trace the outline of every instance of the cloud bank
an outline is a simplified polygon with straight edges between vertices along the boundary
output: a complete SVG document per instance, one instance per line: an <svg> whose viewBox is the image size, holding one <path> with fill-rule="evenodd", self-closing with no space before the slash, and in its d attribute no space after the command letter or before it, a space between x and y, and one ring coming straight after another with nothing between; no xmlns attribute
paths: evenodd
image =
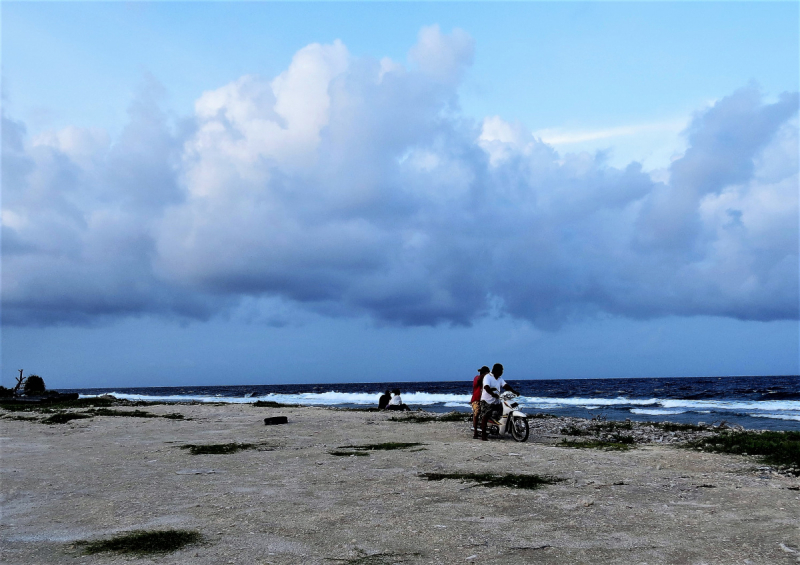
<svg viewBox="0 0 800 565"><path fill-rule="evenodd" d="M262 301L337 316L369 316L378 322L407 325L468 324L484 315L503 313L551 329L567 321L604 313L637 318L708 315L754 320L798 319L798 93L786 93L767 104L755 86L743 87L696 114L687 131L689 149L657 181L635 162L622 169L607 165L602 154L562 154L520 126L491 116L478 123L461 115L456 89L473 56L473 40L460 29L446 35L435 26L422 30L407 63L353 57L342 43L308 45L296 53L287 70L271 80L249 75L198 97L193 116L174 124L159 110L156 88L145 89L130 109L130 123L116 140L103 131L74 127L29 138L23 124L3 116L2 285L3 324L21 325L84 324L116 317L154 314L201 320Z"/></svg>

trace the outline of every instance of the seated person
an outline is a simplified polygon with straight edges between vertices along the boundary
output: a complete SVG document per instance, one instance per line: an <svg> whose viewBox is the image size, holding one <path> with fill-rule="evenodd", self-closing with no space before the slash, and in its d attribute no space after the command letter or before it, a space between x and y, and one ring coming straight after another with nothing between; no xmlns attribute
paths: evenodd
<svg viewBox="0 0 800 565"><path fill-rule="evenodd" d="M394 395L386 407L387 410L395 410L408 411L411 409L402 402L400 395L400 389L393 389L392 392Z"/></svg>
<svg viewBox="0 0 800 565"><path fill-rule="evenodd" d="M380 396L379 400L379 404L378 408L382 410L382 409L386 409L391 399L391 393L389 389L387 389L384 393L384 394Z"/></svg>

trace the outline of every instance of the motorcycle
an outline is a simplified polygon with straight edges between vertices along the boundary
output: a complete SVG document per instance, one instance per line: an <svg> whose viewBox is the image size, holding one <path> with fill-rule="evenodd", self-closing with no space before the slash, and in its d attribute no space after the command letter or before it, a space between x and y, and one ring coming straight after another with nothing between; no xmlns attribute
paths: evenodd
<svg viewBox="0 0 800 565"><path fill-rule="evenodd" d="M518 410L518 403L513 400L517 396L509 391L501 393L500 398L503 410L502 415L499 419L489 418L487 425L487 433L497 436L503 436L510 433L514 440L519 442L523 442L527 440L529 436L529 429L528 416L524 413Z"/></svg>

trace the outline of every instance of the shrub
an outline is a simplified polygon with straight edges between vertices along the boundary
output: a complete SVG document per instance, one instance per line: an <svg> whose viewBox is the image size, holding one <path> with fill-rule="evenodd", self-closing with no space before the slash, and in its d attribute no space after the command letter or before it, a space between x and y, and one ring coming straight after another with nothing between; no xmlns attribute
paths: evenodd
<svg viewBox="0 0 800 565"><path fill-rule="evenodd" d="M24 386L24 393L27 395L37 395L41 394L45 392L45 384L43 379L37 375L30 375L25 379Z"/></svg>

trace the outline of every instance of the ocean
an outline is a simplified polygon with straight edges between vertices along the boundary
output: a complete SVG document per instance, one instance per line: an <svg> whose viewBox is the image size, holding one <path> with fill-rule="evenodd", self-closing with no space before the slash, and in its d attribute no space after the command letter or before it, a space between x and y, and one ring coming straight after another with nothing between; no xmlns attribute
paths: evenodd
<svg viewBox="0 0 800 565"><path fill-rule="evenodd" d="M509 380L509 384L520 392L519 405L525 412L589 418L600 416L613 420L664 421L683 423L720 423L738 424L748 429L800 430L800 376L761 376L747 377L534 380ZM136 401L251 403L260 400L291 404L350 408L376 406L380 394L387 388L401 388L403 401L411 407L435 412L468 411L471 392L471 380L459 381L262 385L158 387L135 388L73 389L65 392L77 392L84 396L111 394L118 398Z"/></svg>

